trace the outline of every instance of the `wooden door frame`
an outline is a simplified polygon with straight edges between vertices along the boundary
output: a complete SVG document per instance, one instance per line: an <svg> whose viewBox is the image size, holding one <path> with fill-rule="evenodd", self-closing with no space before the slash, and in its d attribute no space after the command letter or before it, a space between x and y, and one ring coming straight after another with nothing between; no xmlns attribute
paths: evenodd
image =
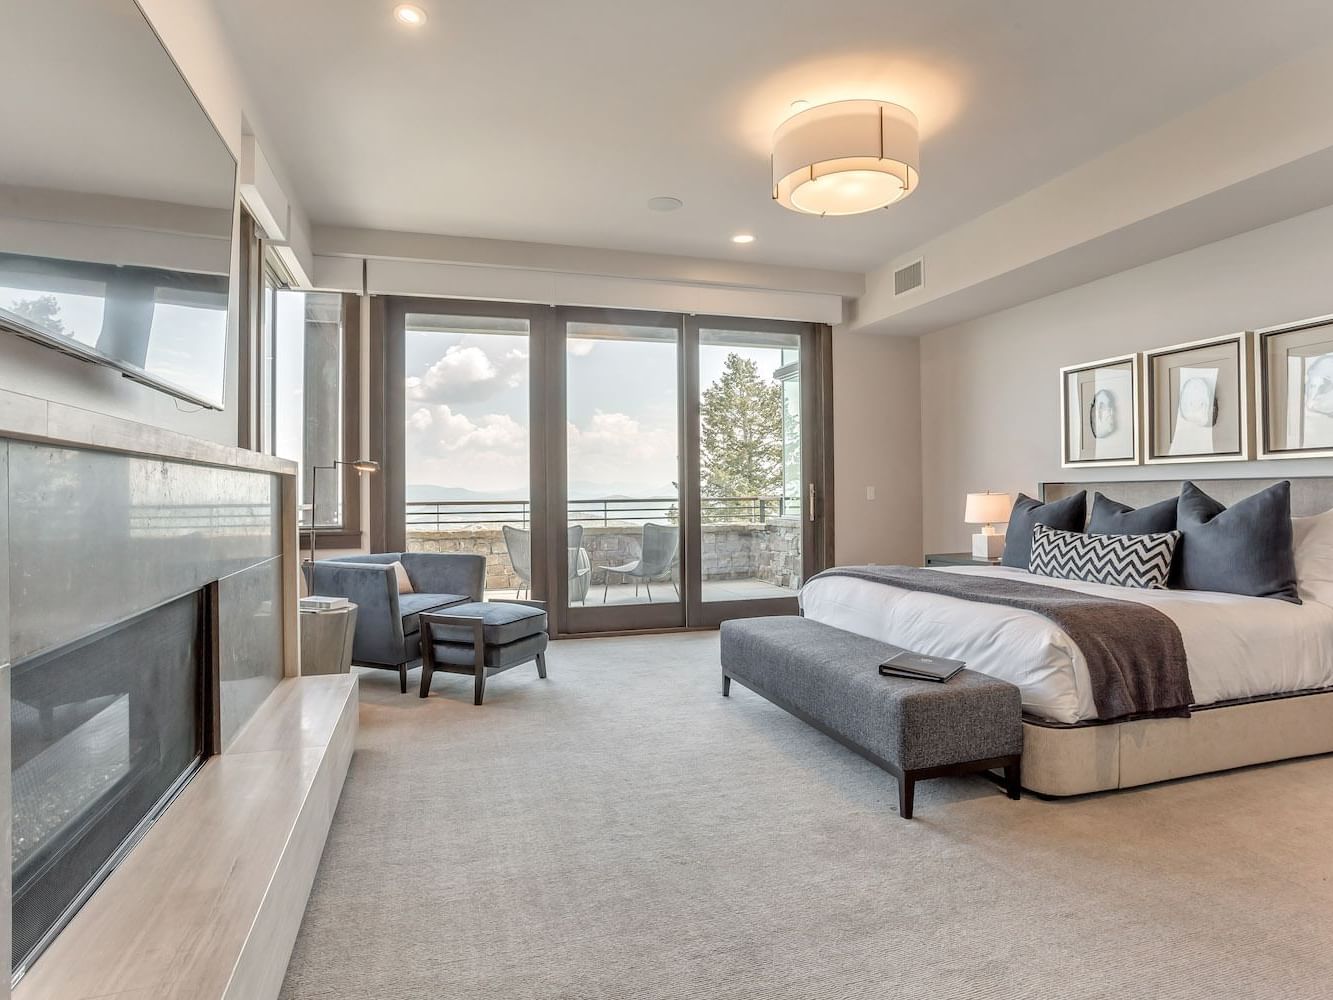
<svg viewBox="0 0 1333 1000"><path fill-rule="evenodd" d="M633 310L377 295L370 299L370 454L382 456L383 474L371 477L368 540L372 553L406 549L405 490L405 325L408 312L522 318L529 322L530 490L534 598L548 601L552 636L640 633L713 628L724 619L796 612L796 597L708 603L702 600L699 413L700 401L698 350L701 329L801 334L802 466L804 484L815 489L814 521L802 496L802 556L804 579L833 564L832 328L821 324ZM568 482L566 323L581 322L667 327L677 330L677 410L681 601L568 608L565 531L568 515Z"/></svg>
<svg viewBox="0 0 1333 1000"><path fill-rule="evenodd" d="M690 515L688 492L685 478L684 409L680 404L684 372L684 315L651 311L562 306L554 309L555 330L552 337L552 358L546 370L550 385L552 405L547 421L553 427L548 483L550 508L555 514L550 533L548 558L556 578L553 589L557 633L563 635L591 635L680 630L686 626L685 582L688 565L682 532L680 555L681 596L677 602L571 607L568 601L567 551L565 545L565 530L568 520L568 467L567 426L568 400L566 340L568 323L577 322L675 329L676 337L677 482L680 517L682 528Z"/></svg>
<svg viewBox="0 0 1333 1000"><path fill-rule="evenodd" d="M375 530L372 534L372 551L402 551L407 549L405 479L406 436L405 363L406 317L410 313L520 319L528 321L529 379L529 490L533 599L546 600L551 592L547 532L549 448L550 435L544 425L550 394L545 375L551 364L551 307L531 304L403 296L376 296L372 303L372 345L371 436L385 455L379 499Z"/></svg>
<svg viewBox="0 0 1333 1000"><path fill-rule="evenodd" d="M687 475L691 490L701 494L700 387L698 373L698 354L701 330L792 334L800 337L802 430L802 579L823 568L821 547L816 529L820 518L832 509L824 499L824 488L819 475L824 451L821 433L814 433L820 402L819 386L822 382L818 330L815 325L801 322L712 316L689 316L687 324L691 332L693 377L687 391L686 406L690 411L686 452L691 463ZM701 512L696 504L689 528L689 549L694 558L694 571L690 582L687 623L692 628L714 628L727 619L798 613L799 605L796 596L732 601L703 601ZM817 494L813 520L805 491L813 483Z"/></svg>

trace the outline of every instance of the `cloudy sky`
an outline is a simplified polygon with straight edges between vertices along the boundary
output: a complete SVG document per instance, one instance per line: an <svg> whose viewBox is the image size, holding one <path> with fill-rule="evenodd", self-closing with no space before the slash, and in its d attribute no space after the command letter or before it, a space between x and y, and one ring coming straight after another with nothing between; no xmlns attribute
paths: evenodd
<svg viewBox="0 0 1333 1000"><path fill-rule="evenodd" d="M454 487L517 498L528 496L529 364L527 336L408 330L405 355L407 378L407 483L411 486ZM568 355L568 433L570 493L574 496L604 495L667 496L677 475L676 406L676 344L669 342L611 340L570 337ZM770 376L781 363L779 350L706 346L701 349L701 382L706 386L720 375L727 354L734 351L758 361L761 373Z"/></svg>

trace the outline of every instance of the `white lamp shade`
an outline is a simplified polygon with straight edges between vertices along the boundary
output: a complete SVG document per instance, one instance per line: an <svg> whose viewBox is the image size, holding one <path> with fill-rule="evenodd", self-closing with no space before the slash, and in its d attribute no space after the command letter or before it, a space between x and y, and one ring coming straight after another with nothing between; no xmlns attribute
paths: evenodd
<svg viewBox="0 0 1333 1000"><path fill-rule="evenodd" d="M966 500L964 522L971 524L991 524L1007 522L1012 508L1012 498L1007 493L968 493Z"/></svg>
<svg viewBox="0 0 1333 1000"><path fill-rule="evenodd" d="M773 198L792 211L824 216L857 214L888 206L910 194L918 184L919 134L917 118L911 111L895 104L871 100L848 100L823 105L800 112L782 124L773 136Z"/></svg>

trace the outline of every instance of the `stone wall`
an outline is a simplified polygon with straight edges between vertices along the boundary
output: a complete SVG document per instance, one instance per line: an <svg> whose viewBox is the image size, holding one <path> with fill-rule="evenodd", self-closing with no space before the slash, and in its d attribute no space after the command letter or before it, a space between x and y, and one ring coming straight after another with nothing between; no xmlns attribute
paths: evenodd
<svg viewBox="0 0 1333 1000"><path fill-rule="evenodd" d="M802 559L801 546L802 526L799 518L778 518L766 523L757 545L755 577L768 583L791 589L798 589L802 581Z"/></svg>
<svg viewBox="0 0 1333 1000"><path fill-rule="evenodd" d="M702 542L702 567L704 580L758 579L777 586L797 588L801 580L800 521L795 518L775 518L763 524L749 523L704 524ZM466 552L487 556L486 590L516 590L523 585L513 570L501 530L469 527L451 531L408 533L408 550L432 552ZM593 567L591 586L603 586L606 574L597 567L621 565L636 561L640 556L642 531L638 526L584 526L583 546ZM613 574L612 583L620 582Z"/></svg>
<svg viewBox="0 0 1333 1000"><path fill-rule="evenodd" d="M487 529L469 527L456 530L433 532L409 532L407 536L408 551L481 554L487 558L485 590L496 590L517 589L523 585L513 570L501 529Z"/></svg>

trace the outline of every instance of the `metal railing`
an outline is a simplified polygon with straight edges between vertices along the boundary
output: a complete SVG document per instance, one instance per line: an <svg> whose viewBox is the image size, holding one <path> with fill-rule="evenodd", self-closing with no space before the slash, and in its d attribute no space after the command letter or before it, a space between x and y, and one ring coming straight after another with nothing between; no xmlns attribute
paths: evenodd
<svg viewBox="0 0 1333 1000"><path fill-rule="evenodd" d="M487 501L407 501L406 520L409 534L460 530L466 528L497 528L506 525L530 527L531 503L526 499ZM589 526L640 525L647 521L678 521L679 499L674 497L627 498L623 496L568 501L568 523ZM701 504L701 518L704 523L734 523L763 524L775 517L799 514L799 500L774 496L703 497Z"/></svg>

